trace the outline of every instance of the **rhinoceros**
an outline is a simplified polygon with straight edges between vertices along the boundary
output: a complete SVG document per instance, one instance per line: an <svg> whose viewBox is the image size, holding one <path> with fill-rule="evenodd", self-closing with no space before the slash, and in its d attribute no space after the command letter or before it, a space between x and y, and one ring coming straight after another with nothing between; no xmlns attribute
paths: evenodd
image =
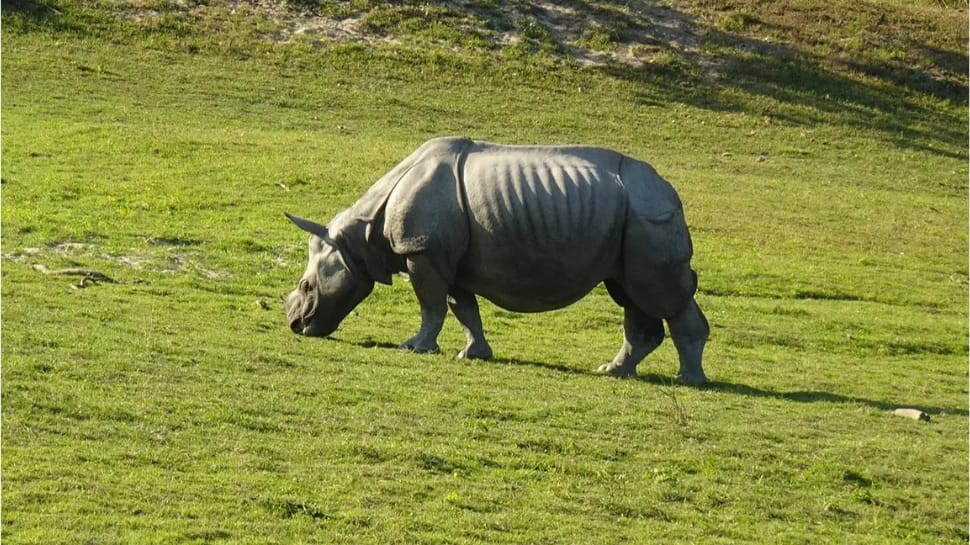
<svg viewBox="0 0 970 545"><path fill-rule="evenodd" d="M635 376L637 364L664 341L666 320L679 357L679 382L705 383L702 356L710 325L694 299L698 279L690 264L693 250L680 199L673 187L646 163L602 147L502 145L455 137L429 140L381 178L354 205L338 213L327 226L286 213L292 222L309 234L309 263L298 285L284 300L289 327L298 335L330 336L344 318L373 291L375 282L390 284L394 273L407 273L420 305L420 330L399 346L417 352L438 352L437 339L449 307L462 327L467 341L458 358L490 359L494 353L485 338L476 295L512 312L538 312L562 308L579 300L601 282L624 313L622 346L612 361L597 369L612 376Z"/></svg>

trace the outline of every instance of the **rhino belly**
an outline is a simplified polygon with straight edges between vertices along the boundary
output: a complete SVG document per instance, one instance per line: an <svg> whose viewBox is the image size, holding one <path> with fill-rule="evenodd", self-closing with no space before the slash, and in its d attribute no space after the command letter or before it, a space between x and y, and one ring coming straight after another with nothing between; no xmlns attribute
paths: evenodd
<svg viewBox="0 0 970 545"><path fill-rule="evenodd" d="M459 266L457 282L462 287L486 298L501 307L518 312L539 312L563 307L580 299L604 279L616 275L620 264L623 219L626 205L622 192L612 179L612 173L588 162L567 159L565 165L555 163L556 158L529 162L514 162L475 169L464 179L469 223L469 247Z"/></svg>

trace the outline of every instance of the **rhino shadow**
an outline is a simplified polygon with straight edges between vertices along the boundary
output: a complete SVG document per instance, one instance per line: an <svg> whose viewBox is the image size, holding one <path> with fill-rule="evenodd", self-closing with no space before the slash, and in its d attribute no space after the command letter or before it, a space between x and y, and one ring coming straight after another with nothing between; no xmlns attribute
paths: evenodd
<svg viewBox="0 0 970 545"><path fill-rule="evenodd" d="M970 412L965 408L934 406L928 406L920 403L896 402L876 400L821 391L798 390L794 391L776 391L743 384L724 381L710 381L702 385L678 384L672 376L655 373L642 373L635 377L613 380L632 380L658 386L675 386L717 391L729 394L760 398L775 399L801 403L827 403L863 405L882 411L891 411L901 407L917 407L931 415L943 414L970 417ZM486 362L480 362L484 365L496 365L523 366L575 375L595 376L605 379L613 378L591 369L585 369L568 366L564 364L527 360L519 358L496 357ZM372 340L352 341L329 337L330 340L363 348L397 349L397 344Z"/></svg>
<svg viewBox="0 0 970 545"><path fill-rule="evenodd" d="M466 360L466 362L480 363L486 365L523 366L555 371L568 374L594 376L607 376L592 369L582 369L568 366L563 364L504 357L494 357L489 360ZM374 349L373 348L399 350L399 344L371 339L361 340L347 340L328 335L327 340L360 348Z"/></svg>
<svg viewBox="0 0 970 545"><path fill-rule="evenodd" d="M830 392L805 390L787 391L775 391L742 384L722 381L712 381L698 387L703 389L759 398L776 399L801 403L829 403L862 405L882 411L891 411L901 407L917 407L929 414L934 415L943 414L967 417L970 413L966 408L935 406L929 406L918 402L874 400L856 396L844 395ZM669 378L656 375L649 375L640 379L651 383L670 384Z"/></svg>
<svg viewBox="0 0 970 545"><path fill-rule="evenodd" d="M584 369L572 367L562 364L525 360L518 358L509 358L497 357L485 363L492 363L511 366L524 366L560 372L565 374L595 376L607 376L602 373L598 373L591 369Z"/></svg>

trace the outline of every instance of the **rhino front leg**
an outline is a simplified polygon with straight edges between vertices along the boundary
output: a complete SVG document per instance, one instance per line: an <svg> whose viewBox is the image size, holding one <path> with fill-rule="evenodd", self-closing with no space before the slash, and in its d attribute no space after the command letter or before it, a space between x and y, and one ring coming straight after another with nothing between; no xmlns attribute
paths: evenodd
<svg viewBox="0 0 970 545"><path fill-rule="evenodd" d="M407 257L407 268L412 286L419 302L421 310L421 325L418 333L408 340L402 343L399 348L411 350L419 353L432 352L439 352L437 338L442 328L447 311L447 306L446 302L448 291L447 283L441 276L429 257L424 254L418 254Z"/></svg>
<svg viewBox="0 0 970 545"><path fill-rule="evenodd" d="M702 360L703 350L709 335L710 329L707 319L694 300L692 299L685 309L667 320L675 346L679 355L680 367L677 377L677 381L692 384L702 384L708 381L702 367Z"/></svg>
<svg viewBox="0 0 970 545"><path fill-rule="evenodd" d="M636 365L661 344L665 335L662 320L649 317L637 307L628 303L624 308L624 337L623 344L612 362L600 366L599 371L615 376L636 376Z"/></svg>
<svg viewBox="0 0 970 545"><path fill-rule="evenodd" d="M456 356L460 358L477 359L487 360L492 358L493 352L485 338L478 305L475 295L461 288L453 288L449 293L448 302L449 306L462 327L466 338L466 347Z"/></svg>

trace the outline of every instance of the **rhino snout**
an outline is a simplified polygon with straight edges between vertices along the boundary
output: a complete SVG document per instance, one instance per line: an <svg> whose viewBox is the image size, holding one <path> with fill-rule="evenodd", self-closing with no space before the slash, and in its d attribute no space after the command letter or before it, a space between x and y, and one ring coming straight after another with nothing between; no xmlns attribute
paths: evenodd
<svg viewBox="0 0 970 545"><path fill-rule="evenodd" d="M304 326L302 318L297 317L289 320L289 326L293 333L298 334L302 334L304 330Z"/></svg>
<svg viewBox="0 0 970 545"><path fill-rule="evenodd" d="M322 312L319 307L320 299L314 292L303 292L298 289L291 293L285 301L286 316L289 327L295 334L318 337L325 337L334 332L339 324L339 319L334 320L330 312Z"/></svg>
<svg viewBox="0 0 970 545"><path fill-rule="evenodd" d="M288 323L291 330L296 334L306 334L307 324L313 316L304 315L304 303L303 299L298 291L294 291L286 298L284 306Z"/></svg>

